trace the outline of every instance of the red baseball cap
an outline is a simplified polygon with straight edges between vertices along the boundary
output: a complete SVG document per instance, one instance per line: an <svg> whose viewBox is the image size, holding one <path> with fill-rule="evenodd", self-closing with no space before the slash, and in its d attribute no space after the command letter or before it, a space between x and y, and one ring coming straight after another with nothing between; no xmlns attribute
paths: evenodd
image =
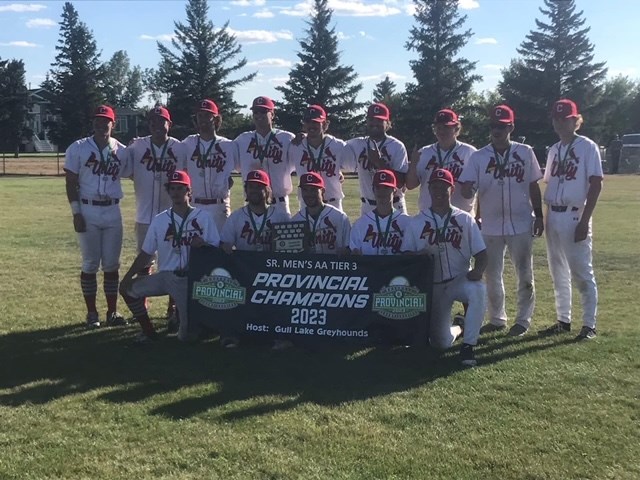
<svg viewBox="0 0 640 480"><path fill-rule="evenodd" d="M326 121L327 117L325 110L319 105L310 105L307 109L303 117L303 121L309 121L313 122L322 123Z"/></svg>
<svg viewBox="0 0 640 480"><path fill-rule="evenodd" d="M156 115L170 122L171 122L171 117L169 112L167 108L161 106L157 106L152 110L151 110L150 114Z"/></svg>
<svg viewBox="0 0 640 480"><path fill-rule="evenodd" d="M272 111L276 108L273 100L268 97L264 96L260 96L253 99L251 110L254 111L257 109L260 110Z"/></svg>
<svg viewBox="0 0 640 480"><path fill-rule="evenodd" d="M300 176L299 185L300 187L309 186L321 188L325 188L324 178L317 172L309 172L303 174Z"/></svg>
<svg viewBox="0 0 640 480"><path fill-rule="evenodd" d="M490 116L491 122L494 123L513 124L515 120L515 115L513 111L509 106L505 105L498 105L491 110Z"/></svg>
<svg viewBox="0 0 640 480"><path fill-rule="evenodd" d="M432 173L429 180L429 184L439 181L449 184L450 186L454 186L455 184L454 178L452 174L449 170L443 169L435 169Z"/></svg>
<svg viewBox="0 0 640 480"><path fill-rule="evenodd" d="M168 181L166 185L177 184L184 185L191 188L191 183L189 175L186 171L176 170L168 176Z"/></svg>
<svg viewBox="0 0 640 480"><path fill-rule="evenodd" d="M218 107L215 103L215 102L209 99L205 99L200 102L200 104L198 110L201 111L206 111L214 114L215 115L219 115L219 111Z"/></svg>
<svg viewBox="0 0 640 480"><path fill-rule="evenodd" d="M387 106L381 103L374 103L369 106L367 113L367 117L385 120L390 120L390 112Z"/></svg>
<svg viewBox="0 0 640 480"><path fill-rule="evenodd" d="M449 109L443 109L438 111L434 119L434 123L438 124L442 124L448 126L454 126L459 124L459 118L457 114L453 110Z"/></svg>
<svg viewBox="0 0 640 480"><path fill-rule="evenodd" d="M112 107L105 105L101 105L96 108L94 113L94 117L103 117L115 122L116 115Z"/></svg>
<svg viewBox="0 0 640 480"><path fill-rule="evenodd" d="M562 99L555 102L552 113L553 118L561 119L570 118L577 118L579 115L578 108L575 102L569 99Z"/></svg>
<svg viewBox="0 0 640 480"><path fill-rule="evenodd" d="M252 183L257 183L265 185L270 187L270 179L268 175L265 171L261 170L253 170L248 173L246 180L247 183L251 182Z"/></svg>
<svg viewBox="0 0 640 480"><path fill-rule="evenodd" d="M384 186L393 188L397 188L396 177L393 171L389 170L378 170L375 174L373 180L373 186Z"/></svg>

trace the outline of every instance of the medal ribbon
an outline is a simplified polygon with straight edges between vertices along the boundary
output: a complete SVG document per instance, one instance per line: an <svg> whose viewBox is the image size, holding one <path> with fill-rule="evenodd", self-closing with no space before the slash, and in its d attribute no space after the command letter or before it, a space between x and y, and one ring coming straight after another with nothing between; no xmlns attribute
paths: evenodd
<svg viewBox="0 0 640 480"><path fill-rule="evenodd" d="M167 139L162 148L161 154L160 157L160 163L162 163L168 146L169 140ZM155 152L155 148L153 143L150 137L150 144L152 156L154 160L154 163L157 163L158 159Z"/></svg>
<svg viewBox="0 0 640 480"><path fill-rule="evenodd" d="M262 233L266 224L267 216L267 211L265 211L260 228L258 230L257 224L253 216L251 209L248 206L247 209L252 226L256 235L256 242L257 244L259 239L262 245Z"/></svg>
<svg viewBox="0 0 640 480"><path fill-rule="evenodd" d="M312 243L314 247L315 245L315 237L317 226L317 224L320 219L325 208L324 206L323 208L319 213L318 217L314 219L313 217L309 215L308 210L309 209L306 209L305 214L305 218L308 224L312 223L308 220L313 220L311 235Z"/></svg>
<svg viewBox="0 0 640 480"><path fill-rule="evenodd" d="M322 157L324 153L326 137L324 137L319 151L317 159L314 156L312 152L311 147L307 140L307 153L312 161L312 167L314 172L320 172L321 162Z"/></svg>
<svg viewBox="0 0 640 480"><path fill-rule="evenodd" d="M380 218L375 210L374 212L378 234L382 237L382 241L383 247L387 248L387 240L389 235L394 213L396 210L392 209L387 222L385 232L383 235L380 222Z"/></svg>
<svg viewBox="0 0 640 480"><path fill-rule="evenodd" d="M567 161L567 158L571 149L572 145L575 140L576 137L574 136L571 141L568 145L563 158L561 159L561 143L558 147L558 174L562 176L565 172L566 165Z"/></svg>
<svg viewBox="0 0 640 480"><path fill-rule="evenodd" d="M178 245L174 248L180 249L182 242L182 236L186 222L193 208L189 207L188 211L182 221L178 230L176 228L176 224L174 216L174 211L172 207L170 211L170 216L172 223L174 231L174 242L177 235L178 239Z"/></svg>
<svg viewBox="0 0 640 480"><path fill-rule="evenodd" d="M276 135L272 129L266 141L264 147L260 146L258 139L257 132L254 132L254 139L258 153L258 157L260 161L261 165L262 165L269 146L272 140Z"/></svg>
<svg viewBox="0 0 640 480"><path fill-rule="evenodd" d="M447 161L454 151L458 145L458 144L457 140L452 147L451 148L451 149L446 152L444 159L442 158L439 144L436 144L436 149L438 157L439 163L439 168L443 168Z"/></svg>
<svg viewBox="0 0 640 480"><path fill-rule="evenodd" d="M498 153L494 145L493 148L495 160L499 171L499 177L500 179L504 178L505 169L508 163L509 159L510 152L511 146L511 142L505 152L504 156L502 156L502 162Z"/></svg>
<svg viewBox="0 0 640 480"><path fill-rule="evenodd" d="M440 246L440 241L443 240L443 243L446 243L446 230L448 226L452 213L452 209L450 208L447 215L446 219L445 219L442 227L438 229L438 224L435 213L431 207L430 210L435 224L436 232L436 244Z"/></svg>

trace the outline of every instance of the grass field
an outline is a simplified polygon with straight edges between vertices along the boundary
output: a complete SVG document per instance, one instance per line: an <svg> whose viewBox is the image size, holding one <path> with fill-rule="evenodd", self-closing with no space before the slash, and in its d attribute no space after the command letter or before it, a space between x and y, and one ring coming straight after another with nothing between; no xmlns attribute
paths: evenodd
<svg viewBox="0 0 640 480"><path fill-rule="evenodd" d="M0 178L2 240L0 244L0 479L120 478L323 479L640 479L640 336L637 268L640 255L640 178L634 176L606 177L604 191L595 213L594 260L600 295L598 337L590 342L576 343L569 337L540 339L533 332L518 340L499 334L483 336L477 351L480 364L476 369L459 369L455 351L440 357L426 349L356 349L271 351L258 346L225 351L213 340L189 346L167 337L150 348L134 348L131 343L137 327L88 331L83 328L84 311L78 279L80 259L62 178ZM533 331L555 320L552 292L542 240L536 240L534 257L538 299ZM122 265L127 269L134 256L132 187L127 180L123 210L126 234ZM509 314L513 317L514 287L512 272L507 272ZM156 299L151 309L161 326L165 299ZM347 196L357 199L355 179L346 180ZM354 220L359 205L351 199L345 209ZM240 205L240 190L234 186L234 205ZM578 304L573 315L582 317ZM98 300L104 316L104 300Z"/></svg>

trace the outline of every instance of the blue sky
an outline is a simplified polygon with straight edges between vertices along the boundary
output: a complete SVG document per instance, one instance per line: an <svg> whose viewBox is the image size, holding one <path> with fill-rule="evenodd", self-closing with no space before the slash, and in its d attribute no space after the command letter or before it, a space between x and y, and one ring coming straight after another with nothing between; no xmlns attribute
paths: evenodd
<svg viewBox="0 0 640 480"><path fill-rule="evenodd" d="M217 28L227 22L242 46L242 54L248 61L246 72L258 71L256 80L238 89L234 99L247 106L255 96L266 95L278 100L280 96L275 87L284 83L291 67L297 60L298 40L303 37L312 2L308 0L218 0L210 2L210 18ZM328 0L334 11L333 22L339 37L343 63L354 67L363 83L361 101L369 101L375 84L388 75L401 87L412 78L408 62L416 56L404 48L413 21L411 0ZM145 68L157 66L159 59L155 40L167 42L173 33L173 20L186 22L185 1L162 0L96 1L82 0L73 2L82 20L93 31L103 61L107 61L116 50L126 50L132 62ZM459 0L461 12L468 17L465 26L473 31L473 36L461 54L477 62L477 72L485 78L475 86L478 91L495 88L502 69L517 55L516 49L529 31L535 28L535 18L544 19L538 9L543 6L543 0ZM54 59L63 2L34 0L29 2L0 1L0 59L16 58L24 60L29 85L35 87L40 84ZM635 47L640 44L640 0L576 0L578 10L583 10L587 25L591 27L589 38L595 46L595 61L607 61L610 76L621 74L637 79L640 75L640 64Z"/></svg>

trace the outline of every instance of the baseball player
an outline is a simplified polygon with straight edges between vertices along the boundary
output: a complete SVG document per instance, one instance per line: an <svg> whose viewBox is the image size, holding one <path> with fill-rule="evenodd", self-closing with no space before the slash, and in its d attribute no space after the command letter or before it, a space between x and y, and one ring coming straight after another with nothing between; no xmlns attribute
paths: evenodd
<svg viewBox="0 0 640 480"><path fill-rule="evenodd" d="M354 222L350 235L350 249L352 254L377 255L394 255L414 251L415 247L413 239L409 232L411 218L402 211L394 209L393 204L398 191L395 175L392 170L377 170L373 177L372 184L373 195L376 202L374 209L364 214Z"/></svg>
<svg viewBox="0 0 640 480"><path fill-rule="evenodd" d="M358 174L361 196L361 215L371 212L376 206L372 184L375 172L382 169L393 171L398 185L396 193L393 199L393 207L405 213L407 212L404 195L404 181L408 168L407 152L404 144L394 137L386 134L391 127L389 108L381 103L374 103L368 107L366 119L367 136L354 138L346 142L344 165L347 169L354 165Z"/></svg>
<svg viewBox="0 0 640 480"><path fill-rule="evenodd" d="M255 130L240 134L234 141L238 154L239 164L242 178L247 178L250 171L257 170L264 170L269 177L273 196L270 200L278 209L290 216L289 196L293 189L291 177L294 167L289 163L286 155L290 142L295 137L292 133L274 128L273 123L275 112L275 103L268 97L261 96L254 99L252 105L253 119L255 126Z"/></svg>
<svg viewBox="0 0 640 480"><path fill-rule="evenodd" d="M187 137L182 142L180 161L181 168L188 172L192 181L192 192L194 205L208 212L214 220L219 231L222 231L223 226L231 211L230 198L230 189L232 185L231 172L238 168L237 151L232 141L216 134L222 123L222 117L215 102L209 99L204 99L198 105L195 117L198 133Z"/></svg>
<svg viewBox="0 0 640 480"><path fill-rule="evenodd" d="M121 171L126 168L123 152L125 147L111 136L116 117L112 108L102 104L95 111L93 122L94 135L78 140L69 146L65 154L66 192L73 216L73 226L77 234L82 254L81 287L87 309L86 324L88 328L100 328L100 321L96 306L97 286L97 272L101 266L104 273L104 292L107 303L106 325L110 326L125 325L126 321L117 311L117 299L119 276L120 257L123 238L123 225L119 203L123 195L120 178Z"/></svg>
<svg viewBox="0 0 640 480"><path fill-rule="evenodd" d="M309 105L303 117L303 123L306 136L300 143L291 142L287 152L288 160L294 167L300 179L306 172L317 172L322 176L324 185L325 203L333 206L342 211L342 200L344 196L342 185L341 170L344 170L343 163L345 142L327 134L329 123L325 110L320 105ZM301 211L304 206L304 200L299 196ZM353 171L356 164L349 170Z"/></svg>
<svg viewBox="0 0 640 480"><path fill-rule="evenodd" d="M187 173L177 169L169 177L165 187L172 201L171 207L160 213L152 220L140 252L123 278L120 287L120 292L131 311L142 327L142 331L136 338L136 343L141 344L152 343L157 337L157 333L150 320L143 299L150 296L169 295L175 298L180 319L178 338L183 341L195 338L196 326L189 323L187 315L188 285L187 275L190 249L205 245L218 246L220 241L218 231L212 218L207 212L191 206L189 202L191 182ZM158 272L152 275L139 275L140 270L150 262L156 251L158 256Z"/></svg>
<svg viewBox="0 0 640 480"><path fill-rule="evenodd" d="M311 252L325 254L343 254L348 253L350 231L351 227L347 215L336 207L324 202L323 198L326 194L324 178L317 172L309 172L299 175L299 186L303 205L298 213L293 217L291 221L303 221L307 223L311 238Z"/></svg>
<svg viewBox="0 0 640 480"><path fill-rule="evenodd" d="M455 181L457 182L465 163L476 150L474 146L456 140L461 130L461 124L457 113L450 109L444 109L437 112L432 127L437 140L434 144L422 147L411 155L408 172L406 176L406 188L411 190L419 186L420 190L418 205L420 211L427 211L431 205L431 198L428 186L431 176L436 169L443 168L451 172ZM460 189L453 189L451 200L452 205L473 215L474 199L467 199L462 196Z"/></svg>
<svg viewBox="0 0 640 480"><path fill-rule="evenodd" d="M489 323L482 331L497 331L505 328L507 322L503 276L505 248L507 249L517 274L517 311L515 323L507 333L511 336L523 336L530 326L535 304L535 295L532 251L533 243L532 231L535 236L541 236L543 229L540 188L538 182L542 175L538 162L531 147L509 140L514 128L514 111L506 105L498 105L491 110L491 143L471 155L458 180L462 185L465 198L471 199L476 189L482 210L482 235L487 248L488 263L485 273L487 286Z"/></svg>
<svg viewBox="0 0 640 480"><path fill-rule="evenodd" d="M563 99L555 102L552 114L553 128L561 140L549 149L544 179L547 186L543 199L547 207L546 236L548 263L554 287L557 323L540 333L547 335L569 332L571 328L572 280L576 283L581 295L583 311L583 324L577 339L593 339L596 335L597 289L592 262L592 235L591 220L602 186L603 174L599 149L593 141L576 133L581 128L583 120L573 100Z"/></svg>
<svg viewBox="0 0 640 480"><path fill-rule="evenodd" d="M463 365L475 366L476 362L473 350L477 342L484 315L486 290L482 278L487 262L486 248L477 224L470 214L452 205L451 201L455 187L455 178L449 170L438 168L432 172L428 187L431 199L429 208L420 212L412 219L411 230L418 252L432 255L434 260L434 276L430 330L430 343L437 349L448 349L460 335L464 335L459 357ZM462 325L452 325L451 316L452 305L455 300L468 304ZM475 265L470 269L470 262L473 257Z"/></svg>
<svg viewBox="0 0 640 480"><path fill-rule="evenodd" d="M165 186L168 179L177 170L181 148L181 144L177 139L167 136L172 124L170 113L165 107L157 106L149 113L148 122L151 135L134 139L124 152L128 169L122 173L121 177L132 177L134 184L134 189L136 200L136 216L135 231L137 243L137 253L141 252L143 242L151 222L156 215L170 207L171 201ZM173 332L177 331L178 321L176 317L174 302L170 300L168 310L170 328ZM148 265L144 266L138 275L150 275L153 258Z"/></svg>

